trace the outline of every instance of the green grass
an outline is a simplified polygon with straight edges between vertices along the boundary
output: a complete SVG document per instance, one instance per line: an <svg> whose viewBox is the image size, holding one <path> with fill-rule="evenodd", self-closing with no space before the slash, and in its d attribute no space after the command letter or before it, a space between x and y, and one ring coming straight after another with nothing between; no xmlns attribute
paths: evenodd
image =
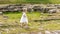
<svg viewBox="0 0 60 34"><path fill-rule="evenodd" d="M4 15L9 17L8 18L7 20L4 20L2 16L0 16L1 23L2 21L5 25L2 27L0 27L1 30L0 31L3 31L2 34L6 33L4 34L8 33L7 32L1 29L7 29L5 28L9 29L10 33L14 33L23 32L30 32L37 31L35 32L41 31L39 29L42 25L44 30L49 29L50 31L55 30L60 30L60 24L56 24L60 22L60 20L56 20L46 21L42 21L34 22L34 20L42 20L44 17L48 17L49 14L45 13L47 14L43 14L39 12L26 13L29 21L29 24L28 24L30 28L30 29L21 28L19 25L20 25L20 22L19 22L22 15L22 13L20 12L14 12L16 13L10 12L4 13ZM12 28L16 30L14 30L10 29ZM42 16L43 18L41 18ZM18 23L15 23L16 22ZM42 23L42 24L41 25L41 23ZM11 25L8 25L9 24ZM15 26L15 24L16 24L16 25ZM8 26L5 26L6 25Z"/></svg>
<svg viewBox="0 0 60 34"><path fill-rule="evenodd" d="M37 4L41 3L46 4L50 3L55 4L59 4L60 2L60 0L56 1L58 0L7 0L3 1L5 0L0 0L0 4L13 4L17 3L15 4L20 3L18 4L22 3L20 4L30 3L32 4L39 3Z"/></svg>

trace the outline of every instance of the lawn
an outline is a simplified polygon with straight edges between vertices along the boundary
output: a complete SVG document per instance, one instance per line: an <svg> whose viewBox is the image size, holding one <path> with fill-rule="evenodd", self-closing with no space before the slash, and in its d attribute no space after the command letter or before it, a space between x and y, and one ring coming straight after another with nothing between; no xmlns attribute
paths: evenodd
<svg viewBox="0 0 60 34"><path fill-rule="evenodd" d="M34 0L7 0L3 1L5 0L0 0L0 4L18 4L16 3L21 4L26 4L27 3L36 4L34 3L39 4L41 3L46 4L50 3L55 4L59 4L60 2L60 0L56 1L58 0L36 0L38 1Z"/></svg>
<svg viewBox="0 0 60 34"><path fill-rule="evenodd" d="M0 26L0 33L2 30L2 34L7 34L7 32L6 30L10 30L9 31L8 33L11 34L15 33L14 34L21 32L30 32L37 31L35 32L42 31L40 29L42 26L44 31L45 30L49 29L51 31L56 30L60 30L60 22L59 24L60 20L49 20L51 21L47 20L48 21L44 20L47 16L49 18L48 14L49 15L51 14L46 13L34 12L30 12L32 13L27 12L26 14L28 18L29 22L28 27L29 25L29 29L21 28L20 26L20 22L19 22L22 15L22 12L6 12L8 13L4 13L2 17L0 14L0 22L2 22L3 26ZM8 16L8 19L4 20L3 16ZM57 13L56 15L58 15ZM37 20L37 21L36 22L36 20Z"/></svg>

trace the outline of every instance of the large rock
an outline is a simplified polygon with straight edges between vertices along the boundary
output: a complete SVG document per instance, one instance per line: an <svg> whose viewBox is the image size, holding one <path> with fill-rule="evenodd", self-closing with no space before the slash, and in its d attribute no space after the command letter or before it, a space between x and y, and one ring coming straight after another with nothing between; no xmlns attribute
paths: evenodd
<svg viewBox="0 0 60 34"><path fill-rule="evenodd" d="M42 11L42 8L39 6L34 6L33 9L35 11Z"/></svg>
<svg viewBox="0 0 60 34"><path fill-rule="evenodd" d="M54 9L55 11L56 7L45 7L44 9L44 13L48 13L49 11Z"/></svg>
<svg viewBox="0 0 60 34"><path fill-rule="evenodd" d="M59 10L60 8L60 4L55 4L55 8L56 6Z"/></svg>
<svg viewBox="0 0 60 34"><path fill-rule="evenodd" d="M57 9L52 9L47 12L49 13L56 13L57 11Z"/></svg>
<svg viewBox="0 0 60 34"><path fill-rule="evenodd" d="M7 11L13 11L11 12L18 11L23 11L24 6L26 6L27 10L27 11L31 12L32 11L39 11L45 13L49 13L47 12L51 13L50 12L54 13L56 11L52 9L57 9L55 8L60 9L60 5L58 4L54 5L56 4L46 4L48 5L40 4L9 4L11 5L3 6L1 7L0 5L0 11L6 12Z"/></svg>
<svg viewBox="0 0 60 34"><path fill-rule="evenodd" d="M59 34L60 34L60 30L56 30L58 31L54 31L57 32Z"/></svg>

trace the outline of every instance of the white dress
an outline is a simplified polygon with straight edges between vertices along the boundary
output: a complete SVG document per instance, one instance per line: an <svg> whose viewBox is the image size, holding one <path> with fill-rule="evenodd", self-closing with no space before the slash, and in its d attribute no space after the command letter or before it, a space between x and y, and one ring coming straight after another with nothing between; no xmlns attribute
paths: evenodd
<svg viewBox="0 0 60 34"><path fill-rule="evenodd" d="M23 14L21 18L20 23L27 23L28 25L28 20L25 12L23 12Z"/></svg>

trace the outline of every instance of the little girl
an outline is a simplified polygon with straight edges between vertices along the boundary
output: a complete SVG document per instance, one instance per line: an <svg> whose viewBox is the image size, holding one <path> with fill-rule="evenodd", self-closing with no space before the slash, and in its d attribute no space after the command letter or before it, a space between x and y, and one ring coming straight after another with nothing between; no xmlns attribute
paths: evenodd
<svg viewBox="0 0 60 34"><path fill-rule="evenodd" d="M20 23L27 23L28 25L28 20L25 12L23 12L23 14L21 18Z"/></svg>
<svg viewBox="0 0 60 34"><path fill-rule="evenodd" d="M28 24L28 20L25 12L24 11L20 21L22 27Z"/></svg>

